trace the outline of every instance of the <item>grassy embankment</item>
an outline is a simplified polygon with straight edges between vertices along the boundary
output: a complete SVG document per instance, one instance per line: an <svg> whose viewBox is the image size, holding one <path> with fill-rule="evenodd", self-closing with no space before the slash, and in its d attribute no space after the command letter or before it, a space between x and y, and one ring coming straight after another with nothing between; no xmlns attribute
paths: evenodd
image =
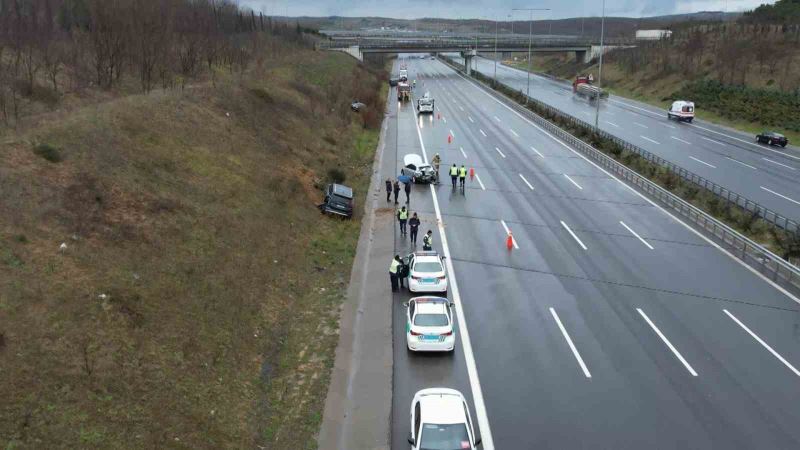
<svg viewBox="0 0 800 450"><path fill-rule="evenodd" d="M219 70L215 86L208 83L143 95L131 95L73 108L70 114L14 133L7 131L0 146L0 364L0 447L5 448L314 448L337 338L339 307L345 295L383 109L382 75L359 66L350 56L296 49L240 76ZM351 221L322 217L314 205L321 200L319 186L339 170L357 193L358 216ZM349 101L356 96L378 114L365 129L359 117L349 111Z"/></svg>

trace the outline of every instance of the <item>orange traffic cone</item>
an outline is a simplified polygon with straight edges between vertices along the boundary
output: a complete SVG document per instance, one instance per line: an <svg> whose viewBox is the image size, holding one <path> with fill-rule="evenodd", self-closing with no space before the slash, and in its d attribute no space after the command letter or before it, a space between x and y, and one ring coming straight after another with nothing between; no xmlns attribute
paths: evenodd
<svg viewBox="0 0 800 450"><path fill-rule="evenodd" d="M475 172L474 173L474 168L471 167L470 170L470 179L472 180L474 178Z"/></svg>
<svg viewBox="0 0 800 450"><path fill-rule="evenodd" d="M511 232L509 231L507 236L506 245L508 250L512 250L513 246L513 237Z"/></svg>
<svg viewBox="0 0 800 450"><path fill-rule="evenodd" d="M452 135L448 135L448 144L451 143L452 143Z"/></svg>

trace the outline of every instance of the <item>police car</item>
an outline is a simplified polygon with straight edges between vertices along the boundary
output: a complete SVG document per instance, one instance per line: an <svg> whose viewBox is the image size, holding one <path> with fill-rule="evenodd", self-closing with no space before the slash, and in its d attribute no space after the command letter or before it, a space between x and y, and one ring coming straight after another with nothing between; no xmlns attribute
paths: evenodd
<svg viewBox="0 0 800 450"><path fill-rule="evenodd" d="M480 437L476 437L472 423L469 407L464 396L457 390L442 387L424 389L417 392L412 400L410 415L411 429L409 433L408 440L412 450L433 449L460 449L473 450L482 443Z"/></svg>
<svg viewBox="0 0 800 450"><path fill-rule="evenodd" d="M448 288L448 283L443 262L444 258L434 251L421 251L410 254L407 259L407 264L409 267L408 285L411 292L425 292L446 293Z"/></svg>
<svg viewBox="0 0 800 450"><path fill-rule="evenodd" d="M410 351L454 351L455 338L452 311L454 305L445 298L437 297L415 297L403 305L407 307L407 317L406 330L407 346Z"/></svg>

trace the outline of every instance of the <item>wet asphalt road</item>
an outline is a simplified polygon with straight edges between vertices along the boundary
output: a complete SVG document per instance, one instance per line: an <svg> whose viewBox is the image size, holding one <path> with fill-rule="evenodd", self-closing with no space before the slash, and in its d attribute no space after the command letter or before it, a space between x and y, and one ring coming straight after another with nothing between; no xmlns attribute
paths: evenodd
<svg viewBox="0 0 800 450"><path fill-rule="evenodd" d="M449 247L451 261L460 292L459 307L469 331L472 352L466 354L460 332L453 355L410 355L405 348L405 311L401 304L410 295L394 294L393 330L394 354L392 448L408 448L409 406L415 391L436 385L460 389L474 406L474 394L479 391L486 404L472 415L487 418L480 430L486 441L489 426L494 448L633 448L800 448L800 314L800 305L658 208L496 101L438 61L403 60L417 84L416 96L428 90L436 101L437 115L417 117L411 103L391 105L387 148L382 171L385 179L398 172L404 153L423 153L420 135L428 157L441 152L444 167L464 163L478 174L463 193L452 191L448 181L434 189ZM425 186L415 186L409 206L423 218L421 230L434 229L436 250L442 251L431 190ZM407 240L394 233L397 254L412 250ZM507 251L505 226L511 230L518 248ZM469 363L478 369L468 375Z"/></svg>

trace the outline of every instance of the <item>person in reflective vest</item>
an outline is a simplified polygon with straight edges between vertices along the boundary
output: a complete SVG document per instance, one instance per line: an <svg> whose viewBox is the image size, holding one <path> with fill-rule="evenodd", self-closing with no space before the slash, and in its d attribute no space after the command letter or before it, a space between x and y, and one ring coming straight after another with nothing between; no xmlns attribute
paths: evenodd
<svg viewBox="0 0 800 450"><path fill-rule="evenodd" d="M466 167L462 164L461 168L459 170L459 175L460 185L462 189L464 188L465 184L465 180L467 175L467 171Z"/></svg>
<svg viewBox="0 0 800 450"><path fill-rule="evenodd" d="M395 255L394 259L392 259L389 270L390 279L392 292L396 292L399 290L398 283L402 262L399 255Z"/></svg>
<svg viewBox="0 0 800 450"><path fill-rule="evenodd" d="M458 169L456 165L457 164L453 164L449 172L451 177L452 187L455 190L456 186L458 175Z"/></svg>
<svg viewBox="0 0 800 450"><path fill-rule="evenodd" d="M401 235L405 236L407 234L406 225L408 218L408 211L404 205L397 213L397 217L399 221Z"/></svg>
<svg viewBox="0 0 800 450"><path fill-rule="evenodd" d="M436 176L435 183L438 184L439 182L439 171L441 160L439 153L436 153L432 161L434 169L435 169Z"/></svg>
<svg viewBox="0 0 800 450"><path fill-rule="evenodd" d="M433 238L432 235L432 230L429 230L423 238L423 250L426 251L431 251L432 249Z"/></svg>

